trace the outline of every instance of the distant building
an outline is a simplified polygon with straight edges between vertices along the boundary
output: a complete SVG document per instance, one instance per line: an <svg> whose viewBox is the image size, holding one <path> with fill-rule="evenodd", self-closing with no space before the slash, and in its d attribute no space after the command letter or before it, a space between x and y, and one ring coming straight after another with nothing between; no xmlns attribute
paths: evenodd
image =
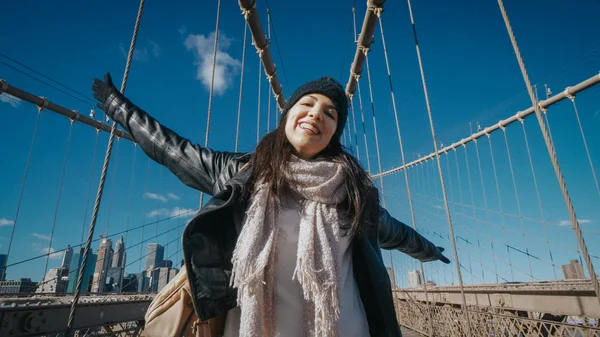
<svg viewBox="0 0 600 337"><path fill-rule="evenodd" d="M108 238L101 238L100 245L97 251L97 259L92 283L91 292L97 292L99 293L104 292L108 270L111 264L113 255L112 240Z"/></svg>
<svg viewBox="0 0 600 337"><path fill-rule="evenodd" d="M132 292L137 292L138 290L138 283L139 285L138 275L134 274L129 274L125 276L124 275L122 282L121 288L121 292L127 293Z"/></svg>
<svg viewBox="0 0 600 337"><path fill-rule="evenodd" d="M68 269L60 267L50 269L43 279L37 287L36 293L62 293L66 292L67 287L68 283Z"/></svg>
<svg viewBox="0 0 600 337"><path fill-rule="evenodd" d="M22 278L18 280L10 280L0 281L0 293L31 293L35 292L37 286L37 282L33 282L30 278Z"/></svg>
<svg viewBox="0 0 600 337"><path fill-rule="evenodd" d="M61 268L68 270L70 266L73 255L73 248L69 246L68 247L64 252L63 259L61 264Z"/></svg>
<svg viewBox="0 0 600 337"><path fill-rule="evenodd" d="M76 285L78 281L79 270L81 267L83 260L83 255L84 249L80 248L78 252L73 255L71 263L69 269L69 273L67 289L67 293L75 293ZM91 288L91 283L93 276L97 259L97 255L90 252L87 259L86 264L85 271L82 284L81 292L90 292Z"/></svg>
<svg viewBox="0 0 600 337"><path fill-rule="evenodd" d="M6 275L6 270L7 260L8 256L5 254L0 254L0 281L5 281Z"/></svg>
<svg viewBox="0 0 600 337"><path fill-rule="evenodd" d="M106 279L106 281L104 291L107 292L120 292L121 282L123 273L123 269L120 267L110 267L107 272Z"/></svg>
<svg viewBox="0 0 600 337"><path fill-rule="evenodd" d="M161 266L162 267L166 267L170 269L173 268L173 262L170 260L164 260Z"/></svg>
<svg viewBox="0 0 600 337"><path fill-rule="evenodd" d="M158 272L158 279L156 282L157 286L155 291L159 291L165 287L169 281L170 272L170 268L166 267L159 267L161 268L157 268Z"/></svg>
<svg viewBox="0 0 600 337"><path fill-rule="evenodd" d="M126 260L126 255L123 238L121 234L115 246L111 267L119 267L123 268L125 266Z"/></svg>
<svg viewBox="0 0 600 337"><path fill-rule="evenodd" d="M163 266L164 256L164 246L160 245L156 243L149 243L147 246L145 265L144 270L154 269L154 268Z"/></svg>
<svg viewBox="0 0 600 337"><path fill-rule="evenodd" d="M583 268L579 261L577 260L571 260L569 264L563 265L562 264L562 268L565 280L576 279L586 279Z"/></svg>
<svg viewBox="0 0 600 337"><path fill-rule="evenodd" d="M421 271L417 270L411 270L408 272L409 286L411 288L417 288L422 287L424 283Z"/></svg>
<svg viewBox="0 0 600 337"><path fill-rule="evenodd" d="M179 272L180 271L176 268L172 268L171 270L170 268L169 275L169 282L171 282L176 276Z"/></svg>
<svg viewBox="0 0 600 337"><path fill-rule="evenodd" d="M426 284L429 289L429 287L433 287L437 286L436 282L429 280L430 281L426 281Z"/></svg>

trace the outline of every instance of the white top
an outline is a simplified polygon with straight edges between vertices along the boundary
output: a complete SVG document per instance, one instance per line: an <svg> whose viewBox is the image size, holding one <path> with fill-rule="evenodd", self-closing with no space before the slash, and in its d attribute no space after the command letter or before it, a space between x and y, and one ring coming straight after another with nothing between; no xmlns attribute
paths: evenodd
<svg viewBox="0 0 600 337"><path fill-rule="evenodd" d="M283 202L278 220L282 234L278 239L277 245L279 254L275 270L277 283L276 290L275 317L275 337L303 337L303 296L301 287L297 280L292 280L293 273L296 265L296 254L298 241L300 217L297 207L294 201L289 199L286 206ZM340 318L338 322L340 336L349 337L364 337L369 336L369 330L363 306L353 274L352 257L352 249L349 236L340 236L340 253L342 257L341 266L341 283L342 287L341 298ZM228 312L226 320L224 337L239 337L239 332L241 311L239 306Z"/></svg>

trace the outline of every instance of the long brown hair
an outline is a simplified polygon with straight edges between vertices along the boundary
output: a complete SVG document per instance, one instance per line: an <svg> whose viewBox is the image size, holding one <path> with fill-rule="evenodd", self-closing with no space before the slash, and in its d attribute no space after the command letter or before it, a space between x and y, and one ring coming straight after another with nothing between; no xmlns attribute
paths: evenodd
<svg viewBox="0 0 600 337"><path fill-rule="evenodd" d="M277 129L269 133L262 138L250 160L251 175L244 188L243 197L246 201L250 199L255 184L260 181L269 181L271 188L271 193L278 198L289 191L289 185L283 174L291 155L296 152L288 140L284 130L288 114L283 114ZM326 148L316 156L314 160L329 160L338 162L342 164L347 177L346 189L347 197L345 204L347 214L351 220L349 224L344 224L340 227L348 230L348 235L354 236L360 229L361 218L365 210L369 187L374 184L357 159L345 150L338 137L334 136Z"/></svg>

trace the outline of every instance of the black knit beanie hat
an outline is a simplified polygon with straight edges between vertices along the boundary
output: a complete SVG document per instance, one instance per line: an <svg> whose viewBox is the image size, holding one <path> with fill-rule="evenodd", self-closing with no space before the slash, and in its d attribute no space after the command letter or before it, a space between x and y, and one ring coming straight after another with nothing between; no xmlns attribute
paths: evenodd
<svg viewBox="0 0 600 337"><path fill-rule="evenodd" d="M322 94L331 99L336 109L338 117L337 122L337 127L333 137L339 140L347 120L348 110L348 100L344 89L340 83L331 77L322 77L322 78L308 82L299 87L290 97L286 104L282 113L281 120L285 117L291 107L306 94L316 93Z"/></svg>

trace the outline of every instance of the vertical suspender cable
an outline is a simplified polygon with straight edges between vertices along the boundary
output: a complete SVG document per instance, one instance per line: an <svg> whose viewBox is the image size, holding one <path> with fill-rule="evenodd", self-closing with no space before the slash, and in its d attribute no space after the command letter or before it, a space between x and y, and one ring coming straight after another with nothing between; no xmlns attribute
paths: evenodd
<svg viewBox="0 0 600 337"><path fill-rule="evenodd" d="M220 12L221 4L221 0L218 0L217 6L216 25L214 37L213 61L212 65L212 69L211 82L209 94L209 100L207 114L207 121L205 137L205 143L204 147L207 148L209 144L210 125L211 117L212 105L214 85L215 72L216 68L217 50L218 46L219 26ZM204 194L205 193L201 192L200 199L200 203L199 208L202 208L203 204Z"/></svg>
<svg viewBox="0 0 600 337"><path fill-rule="evenodd" d="M235 152L237 152L239 147L239 135L241 116L241 111L243 92L243 80L245 68L245 59L247 39L247 31L248 27L246 23L244 25L244 38L242 54L240 82L239 96L238 105L238 109L236 129Z"/></svg>
<svg viewBox="0 0 600 337"><path fill-rule="evenodd" d="M11 235L9 242L6 260L9 258L17 222L21 204L24 192L33 151L37 134L38 127L41 114L43 107L38 107L38 112L33 133L29 152L22 183L15 216L12 226ZM6 265L3 265L0 275L6 276ZM47 102L44 98L45 104Z"/></svg>
<svg viewBox="0 0 600 337"><path fill-rule="evenodd" d="M85 225L85 224L87 220L87 215L89 207L89 201L91 192L93 177L95 163L99 140L100 129L96 129L96 135L94 149L92 159L88 189L86 196L86 205L84 215L84 219L82 227L81 237L80 242L83 242L84 237Z"/></svg>
<svg viewBox="0 0 600 337"><path fill-rule="evenodd" d="M444 203L454 255L457 267L457 273L459 281L463 307L463 312L467 323L468 335L472 335L470 319L468 312L462 275L460 268L460 263L456 247L456 243L446 192L439 153L437 143L430 105L426 83L422 61L413 14L410 0L407 0L415 43L417 56L421 75L421 79L423 87L431 130L433 144L439 171L441 187L443 195Z"/></svg>
<svg viewBox="0 0 600 337"><path fill-rule="evenodd" d="M258 71L258 84L257 105L257 125L256 142L257 146L260 140L260 112L261 108L260 104L261 88L261 66L262 62L259 56Z"/></svg>
<svg viewBox="0 0 600 337"><path fill-rule="evenodd" d="M125 239L123 243L125 246L125 248L128 243L128 238L130 218L130 214L132 197L132 191L134 183L135 173L135 167L137 148L137 143L134 143L133 159L132 166L130 184L129 194L128 201L126 222L125 235ZM120 275L119 288L119 292L122 292L124 271L125 271L126 255L123 259L121 267ZM125 249L125 255L126 253L126 248Z"/></svg>
<svg viewBox="0 0 600 337"><path fill-rule="evenodd" d="M269 90L267 90L268 101L267 116L267 132L270 132L271 110L271 96L269 92ZM271 21L270 10L271 9L267 8L267 18L268 22L267 27L267 40L270 45L271 39ZM271 81L269 79L269 85Z"/></svg>
<svg viewBox="0 0 600 337"><path fill-rule="evenodd" d="M87 263L87 257L90 251L91 243L94 232L101 199L108 169L108 165L110 161L110 157L114 140L117 123L113 120L106 153L101 175L98 191L95 202L86 243L84 250L84 255L80 270L79 269L78 279L70 311L66 331L66 336L70 336L73 325L77 306L79 299L84 273ZM124 94L128 78L138 33L145 0L141 0L136 19L132 40L130 46L120 92Z"/></svg>
<svg viewBox="0 0 600 337"><path fill-rule="evenodd" d="M45 279L47 271L49 259L52 253L52 246L56 225L58 214L59 207L61 198L64 179L68 158L72 136L74 120L70 119L69 131L63 164L62 169L58 192L57 200L55 208L54 215L53 223L48 248L46 260L43 277ZM42 287L42 292L44 292Z"/></svg>
<svg viewBox="0 0 600 337"><path fill-rule="evenodd" d="M577 238L591 278L593 287L598 301L600 302L600 285L597 278L579 223L560 168L556 152L554 146L551 142L548 133L545 122L541 113L539 104L535 98L531 83L528 76L521 54L502 0L498 0L498 4L506 26L507 30L509 36L529 95L533 106L535 110L535 114L544 138L550 158L568 210L573 229Z"/></svg>
<svg viewBox="0 0 600 337"><path fill-rule="evenodd" d="M376 12L379 18L379 24L383 49L384 53L390 89L392 103L395 119L400 150L402 166L406 164L404 151L400 128L396 102L388 56L383 27L381 19L381 10ZM414 210L407 169L405 169L404 174L406 187L413 227L416 231L416 219ZM429 304L430 304L428 295L427 282L424 282L424 289L426 301L428 308L430 308ZM430 317L429 322L430 333L433 337L434 331L432 321L433 318L430 310L428 309ZM426 279L422 262L420 262L420 269L424 279Z"/></svg>

